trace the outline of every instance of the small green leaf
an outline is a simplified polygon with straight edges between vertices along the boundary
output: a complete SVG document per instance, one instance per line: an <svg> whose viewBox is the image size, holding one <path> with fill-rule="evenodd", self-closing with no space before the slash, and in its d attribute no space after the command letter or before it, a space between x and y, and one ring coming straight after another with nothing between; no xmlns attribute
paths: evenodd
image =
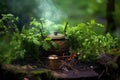
<svg viewBox="0 0 120 80"><path fill-rule="evenodd" d="M91 24L95 24L95 20L91 20L90 22Z"/></svg>
<svg viewBox="0 0 120 80"><path fill-rule="evenodd" d="M51 38L46 38L43 40L47 41L51 41L53 39Z"/></svg>
<svg viewBox="0 0 120 80"><path fill-rule="evenodd" d="M47 50L51 48L50 44L49 44L45 41L44 40L43 45L42 47L46 50Z"/></svg>
<svg viewBox="0 0 120 80"><path fill-rule="evenodd" d="M37 39L33 39L33 43L37 45L40 45L40 43Z"/></svg>

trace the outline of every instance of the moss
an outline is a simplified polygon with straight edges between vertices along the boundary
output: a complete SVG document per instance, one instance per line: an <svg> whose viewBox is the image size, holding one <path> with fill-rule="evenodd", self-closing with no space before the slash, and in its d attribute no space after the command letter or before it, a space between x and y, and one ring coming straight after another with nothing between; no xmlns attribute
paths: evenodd
<svg viewBox="0 0 120 80"><path fill-rule="evenodd" d="M43 70L37 70L31 71L31 75L33 76L35 80L55 80L55 78L52 74L50 70L45 69Z"/></svg>
<svg viewBox="0 0 120 80"><path fill-rule="evenodd" d="M1 80L22 80L26 77L27 78L29 78L29 80L55 80L55 79L52 74L50 70L46 69L42 69L36 70L38 69L32 69L28 71L27 67L26 69L26 64L25 66L11 65L2 65L1 69L0 70L1 73L0 74L2 76Z"/></svg>
<svg viewBox="0 0 120 80"><path fill-rule="evenodd" d="M116 62L112 61L108 61L108 63L107 61L108 65L112 66L110 67L116 70L119 68L118 64Z"/></svg>
<svg viewBox="0 0 120 80"><path fill-rule="evenodd" d="M44 69L42 70L37 70L31 71L31 74L36 75L43 74L41 73L46 73L50 72L50 70Z"/></svg>

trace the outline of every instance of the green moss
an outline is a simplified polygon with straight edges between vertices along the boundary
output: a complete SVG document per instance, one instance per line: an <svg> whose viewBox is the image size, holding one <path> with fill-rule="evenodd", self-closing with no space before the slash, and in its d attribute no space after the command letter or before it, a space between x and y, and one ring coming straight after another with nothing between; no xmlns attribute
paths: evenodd
<svg viewBox="0 0 120 80"><path fill-rule="evenodd" d="M50 72L50 70L44 69L42 70L37 70L31 71L31 74L36 75L43 74L41 73L46 73Z"/></svg>
<svg viewBox="0 0 120 80"><path fill-rule="evenodd" d="M113 61L108 61L108 63L107 61L108 65L110 65L113 69L117 70L119 67L117 63Z"/></svg>
<svg viewBox="0 0 120 80"><path fill-rule="evenodd" d="M37 70L31 71L31 75L33 76L35 80L55 80L55 78L52 74L50 70L45 69L43 70Z"/></svg>
<svg viewBox="0 0 120 80"><path fill-rule="evenodd" d="M2 65L1 69L1 73L3 77L3 80L10 80L8 79L15 80L23 80L23 78L27 77L33 80L55 80L55 78L52 74L50 70L46 69L38 69L40 70L34 69L35 70L32 69L28 71L28 68L27 70L26 65L22 66L14 65Z"/></svg>

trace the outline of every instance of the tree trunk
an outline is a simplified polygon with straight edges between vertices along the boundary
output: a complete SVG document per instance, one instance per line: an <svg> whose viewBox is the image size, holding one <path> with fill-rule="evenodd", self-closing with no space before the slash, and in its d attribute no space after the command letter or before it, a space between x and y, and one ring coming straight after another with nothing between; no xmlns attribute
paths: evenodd
<svg viewBox="0 0 120 80"><path fill-rule="evenodd" d="M3 17L1 16L2 14L6 14L8 9L7 2L7 0L0 0L0 19Z"/></svg>
<svg viewBox="0 0 120 80"><path fill-rule="evenodd" d="M116 30L116 26L114 17L115 7L115 0L107 0L107 4L106 15L107 23L106 30L106 34L108 32L112 33Z"/></svg>

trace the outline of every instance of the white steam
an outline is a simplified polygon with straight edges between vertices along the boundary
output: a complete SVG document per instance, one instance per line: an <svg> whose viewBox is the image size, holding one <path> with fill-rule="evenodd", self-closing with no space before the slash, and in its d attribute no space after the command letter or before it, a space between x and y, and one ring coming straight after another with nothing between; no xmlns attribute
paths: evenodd
<svg viewBox="0 0 120 80"><path fill-rule="evenodd" d="M40 14L41 17L45 19L47 19L51 21L55 21L55 22L59 21L64 18L65 20L66 16L65 13L61 12L60 9L58 9L55 5L52 0L38 0L39 4L40 3L38 7L40 11L41 12L37 14Z"/></svg>
<svg viewBox="0 0 120 80"><path fill-rule="evenodd" d="M64 25L58 24L59 23L60 23L66 19L66 14L62 12L59 8L56 7L52 0L37 0L39 4L38 9L37 13L38 11L38 15L39 17L44 19L45 20L45 24L42 26L44 26L44 30L45 29L51 34L53 34L55 31L60 32L59 30L63 30L64 29Z"/></svg>

